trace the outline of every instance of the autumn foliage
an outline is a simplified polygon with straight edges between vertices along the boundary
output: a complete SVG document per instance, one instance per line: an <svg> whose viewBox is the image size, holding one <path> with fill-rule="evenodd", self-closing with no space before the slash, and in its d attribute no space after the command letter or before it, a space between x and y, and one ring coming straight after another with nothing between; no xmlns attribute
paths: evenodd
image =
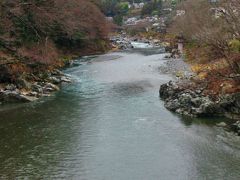
<svg viewBox="0 0 240 180"><path fill-rule="evenodd" d="M206 88L207 94L221 94L239 92L240 90L240 21L239 17L240 13L240 0L223 0L210 3L210 1L202 0L185 0L178 6L177 10L185 13L176 15L169 30L173 34L183 37L185 45L185 58L191 63L193 72L197 73L197 80L200 85Z"/></svg>
<svg viewBox="0 0 240 180"><path fill-rule="evenodd" d="M240 30L239 26L240 22L239 16L240 8L240 2L237 0L223 0L212 3L209 1L201 0L197 1L193 0L186 0L181 3L178 8L179 11L184 11L185 13L181 15L175 16L170 31L175 34L184 37L186 50L185 53L188 60L195 64L194 67L199 67L201 75L208 79L212 82L214 82L213 77L218 78L222 80L226 79L230 79L239 84L240 64ZM208 69L203 68L201 67L208 67ZM200 64L206 64L203 66Z"/></svg>
<svg viewBox="0 0 240 180"><path fill-rule="evenodd" d="M105 19L105 17L94 3L89 0L10 0L0 1L0 49L10 52L20 59L27 59L30 61L37 61L35 62L50 64L59 58L61 54L72 51L77 52L81 52L85 47L85 49L92 44L99 45L95 48L104 49L102 46L107 45L104 42L108 36L109 26Z"/></svg>

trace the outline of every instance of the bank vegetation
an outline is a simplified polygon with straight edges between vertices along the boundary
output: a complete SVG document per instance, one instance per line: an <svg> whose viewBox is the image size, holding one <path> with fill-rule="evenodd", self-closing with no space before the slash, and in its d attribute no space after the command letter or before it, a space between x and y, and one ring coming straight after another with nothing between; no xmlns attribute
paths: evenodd
<svg viewBox="0 0 240 180"><path fill-rule="evenodd" d="M186 58L192 65L193 71L197 73L200 81L205 82L208 89L208 93L212 94L227 93L234 93L240 91L240 18L239 20L240 12L240 2L237 0L222 0L214 2L202 0L197 1L193 0L186 0L177 7L177 12L183 12L176 16L175 17L171 25L170 32L184 40L185 48L185 54Z"/></svg>
<svg viewBox="0 0 240 180"><path fill-rule="evenodd" d="M37 73L42 72L49 68L53 68L56 66L61 66L64 62L59 60L66 59L73 55L80 55L101 52L105 51L108 47L107 38L110 26L105 17L96 4L90 0L0 0L0 72L0 83L16 81L23 73Z"/></svg>

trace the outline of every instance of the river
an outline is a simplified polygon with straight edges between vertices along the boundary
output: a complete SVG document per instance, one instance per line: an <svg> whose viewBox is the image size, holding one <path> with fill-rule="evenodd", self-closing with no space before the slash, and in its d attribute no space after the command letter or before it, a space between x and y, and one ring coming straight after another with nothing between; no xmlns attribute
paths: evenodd
<svg viewBox="0 0 240 180"><path fill-rule="evenodd" d="M171 76L158 73L158 68L163 62L164 54L159 54L159 50L151 48L126 52L111 53L94 57L86 57L75 61L75 66L65 70L74 80L73 84L63 85L61 90L52 96L33 103L2 106L0 112L0 179L69 179L92 180L196 180L218 180L222 179L231 180L240 179L240 139L215 125L224 120L220 118L212 119L196 119L178 116L165 109L163 103L159 98L159 85L170 80Z"/></svg>

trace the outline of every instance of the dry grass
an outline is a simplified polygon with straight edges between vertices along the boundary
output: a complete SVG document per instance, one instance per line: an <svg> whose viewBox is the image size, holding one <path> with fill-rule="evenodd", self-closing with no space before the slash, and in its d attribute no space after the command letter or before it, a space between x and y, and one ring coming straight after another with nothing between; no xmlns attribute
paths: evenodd
<svg viewBox="0 0 240 180"><path fill-rule="evenodd" d="M226 58L211 58L209 55L209 51L206 51L206 48L196 47L190 47L192 48L187 47L185 52L186 54L187 61L191 64L191 68L192 70L196 75L195 79L193 80L198 84L202 86L204 84L205 88L204 92L206 95L210 95L215 96L221 94L229 94L237 92L240 92L240 86L239 79L237 78L233 78L230 76L234 73L233 72L232 68Z"/></svg>

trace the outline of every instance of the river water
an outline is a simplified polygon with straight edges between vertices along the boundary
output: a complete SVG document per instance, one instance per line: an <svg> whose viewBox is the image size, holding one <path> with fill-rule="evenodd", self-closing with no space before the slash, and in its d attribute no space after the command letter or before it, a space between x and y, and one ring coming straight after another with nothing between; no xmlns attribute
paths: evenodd
<svg viewBox="0 0 240 180"><path fill-rule="evenodd" d="M196 119L181 117L166 110L158 94L160 84L169 81L172 77L158 73L158 67L164 62L163 55L158 53L162 50L152 49L144 49L128 52L110 53L102 56L88 57L77 60L74 67L65 70L74 80L73 84L63 85L62 90L51 97L29 104L25 104L2 106L0 112L0 179L69 179L92 180L181 180L196 179L205 180L240 179L240 139L215 125L224 119Z"/></svg>

